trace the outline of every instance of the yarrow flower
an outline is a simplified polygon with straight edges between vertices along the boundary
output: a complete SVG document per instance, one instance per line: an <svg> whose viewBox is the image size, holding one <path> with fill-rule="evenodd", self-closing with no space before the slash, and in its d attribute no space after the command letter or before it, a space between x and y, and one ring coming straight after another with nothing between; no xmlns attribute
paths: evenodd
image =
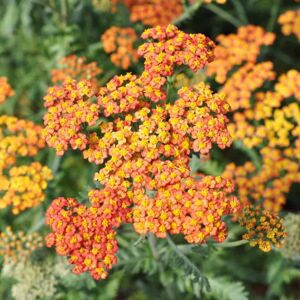
<svg viewBox="0 0 300 300"><path fill-rule="evenodd" d="M110 59L114 65L123 69L126 70L130 67L132 63L136 63L138 60L137 50L134 47L134 45L137 40L137 36L133 28L129 27L128 28L124 28L112 26L103 33L101 39L105 52L110 54Z"/></svg>
<svg viewBox="0 0 300 300"><path fill-rule="evenodd" d="M22 231L15 232L14 233L10 227L7 227L4 232L0 232L0 254L4 259L4 264L14 261L15 262L28 259L32 252L39 248L43 247L44 243L43 242L43 238L36 232L31 233L27 234Z"/></svg>
<svg viewBox="0 0 300 300"><path fill-rule="evenodd" d="M226 82L220 89L226 96L231 107L232 117L228 129L236 146L241 145L245 152L250 148L251 155L259 157L255 163L247 162L243 165L237 166L233 164L227 165L223 177L232 179L237 187L237 195L244 205L261 202L264 208L273 212L279 212L285 203L285 198L292 184L300 180L299 157L298 153L300 144L299 136L300 131L299 88L299 72L291 70L279 77L274 85L274 91L265 87L276 78L272 63L267 61L257 63L261 46L271 44L275 37L273 33L267 33L260 27L250 25L239 29L237 34L223 35L217 38L220 42L215 51L216 60L208 66L208 73L212 75L216 74L216 81L220 83Z"/></svg>
<svg viewBox="0 0 300 300"><path fill-rule="evenodd" d="M292 34L294 34L300 42L300 10L289 10L280 15L278 19L278 22L281 26L281 30L284 35L288 36Z"/></svg>
<svg viewBox="0 0 300 300"><path fill-rule="evenodd" d="M79 57L75 55L71 55L62 58L59 62L59 69L53 69L51 73L51 80L53 84L62 83L69 79L81 80L85 79L90 81L92 85L96 88L98 83L97 76L102 73L102 69L98 66L96 62L87 63L85 57Z"/></svg>
<svg viewBox="0 0 300 300"><path fill-rule="evenodd" d="M270 61L257 64L249 63L245 65L240 68L226 81L221 90L228 97L230 106L233 111L237 110L241 108L246 109L251 107L251 99L252 93L262 86L266 81L270 81L275 79L275 73L273 70L273 65Z"/></svg>
<svg viewBox="0 0 300 300"><path fill-rule="evenodd" d="M39 150L45 146L45 143L41 137L42 127L35 124L33 122L5 115L1 115L0 118L0 172L4 171L2 170L15 163L18 156L33 156L37 154Z"/></svg>
<svg viewBox="0 0 300 300"><path fill-rule="evenodd" d="M48 93L44 98L44 104L48 109L48 110L44 117L44 123L46 127L43 131L43 136L49 146L55 148L58 155L63 155L64 152L68 150L69 145L74 149L85 149L87 142L87 137L82 131L82 126L86 124L89 126L94 126L98 119L98 114L99 106L91 101L92 97L94 97L95 93L90 82L86 80L79 81L78 83L75 81L70 79L65 81L62 86L51 87L48 89Z"/></svg>
<svg viewBox="0 0 300 300"><path fill-rule="evenodd" d="M107 188L102 190L94 190L90 191L89 195L91 206L87 207L78 203L74 198L58 198L53 201L46 214L46 222L51 228L53 232L47 236L46 241L47 246L51 246L55 245L57 253L61 255L68 255L70 263L75 265L73 272L77 274L88 271L97 280L107 278L108 272L117 261L116 253L118 249L117 242L115 238L116 232L114 228L120 227L121 222L127 222L131 219L128 207L130 202L125 193L120 190L118 191Z"/></svg>
<svg viewBox="0 0 300 300"><path fill-rule="evenodd" d="M39 205L44 199L44 191L47 186L47 182L52 179L51 171L47 166L43 167L39 162L34 162L29 165L19 165L18 160L19 157L31 157L36 155L45 144L41 137L42 127L37 125L32 122L5 115L1 115L0 118L0 201L0 209L10 206L13 214L17 214L26 209Z"/></svg>
<svg viewBox="0 0 300 300"><path fill-rule="evenodd" d="M261 47L273 44L275 37L274 33L265 32L264 29L258 26L248 25L249 26L239 27L237 34L221 35L217 37L218 44L214 52L215 58L213 62L208 65L208 75L210 76L215 75L217 83L224 83L228 72L234 67L246 63L255 63L258 56L259 56Z"/></svg>
<svg viewBox="0 0 300 300"><path fill-rule="evenodd" d="M257 246L264 252L268 252L272 250L272 246L279 248L283 246L283 242L286 235L285 230L283 224L283 220L273 213L269 211L260 209L259 207L246 207L244 210L240 220L241 225L246 228L247 232L243 235L243 239L251 241L249 243L251 247Z"/></svg>
<svg viewBox="0 0 300 300"><path fill-rule="evenodd" d="M15 93L11 86L10 86L6 77L0 77L0 104L4 102L7 98L15 95Z"/></svg>
<svg viewBox="0 0 300 300"><path fill-rule="evenodd" d="M116 229L123 223L132 223L136 231L141 234L153 233L162 239L167 233L182 234L189 243L204 243L212 237L218 242L225 241L227 234L227 226L222 217L239 212L240 204L236 197L230 195L233 191L233 186L230 180L217 177L202 175L196 178L191 176L190 155L192 151L206 156L214 144L223 149L231 144L231 139L227 129L228 120L226 114L230 108L223 94L213 93L209 87L202 82L190 87L182 87L172 99L167 92L168 78L173 75L177 66L186 66L195 72L213 59L213 43L202 34L184 34L174 26L165 27L158 27L145 31L142 37L149 40L137 50L145 59L145 71L139 76L129 74L116 76L100 89L97 95L90 93L88 88L83 93L81 83L68 82L61 87L50 88L49 93L45 98L45 105L48 110L45 116L45 131L49 146L56 148L58 154L62 154L70 147L82 150L85 159L102 166L94 178L103 185L103 190L92 190L89 195L91 206L82 205L72 198L57 198L48 209L46 220L53 232L47 237L47 246L55 246L58 253L69 257L69 262L75 265L74 273L89 271L96 280L106 278L108 270L116 263L117 243L115 239ZM75 135L80 135L80 148L74 143ZM84 113L88 112L92 114L88 121ZM74 113L86 109L80 116ZM92 104L95 95L98 103ZM89 131L85 130L85 124L89 125ZM89 105L95 105L95 109L91 109ZM65 134L71 131L73 135Z"/></svg>
<svg viewBox="0 0 300 300"><path fill-rule="evenodd" d="M37 162L33 162L32 164L28 165L15 166L8 170L8 175L0 175L0 191L2 195L0 198L0 210L8 206L12 206L12 214L18 214L22 211L27 209L39 205L43 201L45 196L43 191L46 189L48 181L52 179L51 171L48 167L44 166Z"/></svg>
<svg viewBox="0 0 300 300"><path fill-rule="evenodd" d="M144 25L155 26L160 25L165 26L171 23L175 19L180 16L183 11L183 5L181 0L171 0L167 1L161 0L113 0L114 7L118 3L122 3L127 6L130 12L130 21L135 22L141 21Z"/></svg>

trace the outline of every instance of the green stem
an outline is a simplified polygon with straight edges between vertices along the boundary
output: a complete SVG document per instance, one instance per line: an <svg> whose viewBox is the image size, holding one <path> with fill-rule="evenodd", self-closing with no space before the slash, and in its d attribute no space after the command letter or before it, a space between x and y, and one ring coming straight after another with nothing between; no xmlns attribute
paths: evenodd
<svg viewBox="0 0 300 300"><path fill-rule="evenodd" d="M268 22L267 29L267 31L272 32L274 29L278 14L281 3L281 0L277 0L273 6L271 7L270 18Z"/></svg>
<svg viewBox="0 0 300 300"><path fill-rule="evenodd" d="M55 155L55 156L51 164L51 168L53 176L56 174L59 168L61 160L62 160L62 157L60 156Z"/></svg>
<svg viewBox="0 0 300 300"><path fill-rule="evenodd" d="M188 19L192 17L192 16L198 9L202 4L203 0L199 0L194 4L188 7L180 17L175 20L174 20L173 24L177 25Z"/></svg>
<svg viewBox="0 0 300 300"><path fill-rule="evenodd" d="M238 149L242 150L244 153L248 155L248 156L252 161L255 166L256 166L257 170L260 170L261 168L261 160L259 156L255 150L250 148L248 148L240 141L235 141L234 144L234 146Z"/></svg>
<svg viewBox="0 0 300 300"><path fill-rule="evenodd" d="M244 8L240 1L241 0L232 0L232 2L238 15L240 19L244 24L244 25L249 24L249 21Z"/></svg>
<svg viewBox="0 0 300 300"><path fill-rule="evenodd" d="M168 234L166 238L168 243L172 249L177 255L177 256L181 258L184 262L192 271L203 283L204 287L206 287L208 291L210 288L210 286L208 280L203 274L197 266L181 251L173 241L169 235Z"/></svg>
<svg viewBox="0 0 300 300"><path fill-rule="evenodd" d="M236 241L230 242L219 243L215 244L216 247L223 248L232 248L247 244L249 242L246 240L240 240Z"/></svg>
<svg viewBox="0 0 300 300"><path fill-rule="evenodd" d="M238 28L238 27L243 26L243 23L242 23L229 13L223 9L222 9L217 6L213 4L207 4L209 5L205 5L204 7L217 15L223 19L227 21L233 25Z"/></svg>
<svg viewBox="0 0 300 300"><path fill-rule="evenodd" d="M213 247L218 248L231 248L238 247L242 245L248 244L248 241L246 240L239 240L237 241L229 242L219 243L215 243L214 242ZM179 245L177 246L178 248L183 250L186 249L194 248L196 245L185 244L183 245ZM204 245L201 246L203 247L207 247L208 245L206 244Z"/></svg>
<svg viewBox="0 0 300 300"><path fill-rule="evenodd" d="M154 258L157 262L159 271L161 274L165 272L164 271L163 265L161 262L160 255L156 247L156 238L154 234L153 233L149 233L148 236L148 240L151 251ZM172 300L176 299L175 296L175 295L172 289L168 284L164 283L163 284L165 288L169 299Z"/></svg>

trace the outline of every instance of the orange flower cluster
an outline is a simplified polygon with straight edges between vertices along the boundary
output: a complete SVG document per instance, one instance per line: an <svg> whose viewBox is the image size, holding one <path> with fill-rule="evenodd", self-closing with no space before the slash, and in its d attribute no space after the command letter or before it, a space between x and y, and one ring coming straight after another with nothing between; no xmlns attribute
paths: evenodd
<svg viewBox="0 0 300 300"><path fill-rule="evenodd" d="M183 179L179 179L173 184L169 184L158 188L154 194L146 194L141 190L135 189L132 196L134 201L133 216L133 224L136 231L141 234L152 232L157 236L162 238L166 237L167 232L174 234L183 234L186 240L190 243L203 243L212 236L217 242L223 242L227 236L227 228L226 224L222 219L223 215L233 214L239 210L239 203L235 197L228 197L227 194L233 192L233 186L231 182L220 177L204 176L197 180L188 176Z"/></svg>
<svg viewBox="0 0 300 300"><path fill-rule="evenodd" d="M279 16L278 21L278 22L281 26L282 33L287 36L294 34L300 42L300 10L289 10Z"/></svg>
<svg viewBox="0 0 300 300"><path fill-rule="evenodd" d="M39 150L44 147L45 143L41 138L41 134L42 128L30 121L23 120L18 118L4 115L0 116L0 172L2 173L3 169L7 168L16 162L17 156L33 156L37 154Z"/></svg>
<svg viewBox="0 0 300 300"><path fill-rule="evenodd" d="M55 245L60 254L70 256L70 262L75 264L75 273L89 271L94 278L99 279L107 277L107 272L116 261L117 246L114 239L115 229L123 222L131 222L138 233L143 234L151 232L160 237L165 237L168 232L172 234L183 234L187 241L191 243L205 242L211 237L220 242L225 240L227 233L226 224L223 220L223 216L239 212L240 206L235 196L228 196L234 190L231 181L220 177L202 176L198 179L191 177L190 160L189 154L193 151L204 155L208 154L215 143L220 149L229 146L231 141L227 128L228 119L225 114L231 109L222 94L215 94L203 82L191 87L182 87L175 98L171 98L167 91L168 80L177 66L185 66L194 71L204 67L213 57L212 52L214 44L203 35L186 34L171 25L165 28L158 27L145 31L142 37L149 40L137 50L145 59L145 71L139 76L128 74L115 77L99 90L95 111L89 108L94 95L81 92L81 83L68 82L62 87L51 88L45 99L48 111L45 117L45 133L52 135L47 137L49 145L56 148L58 154L62 154L68 147L69 142L73 149L79 148L72 142L73 136L67 135L71 125L74 134L83 134L80 145L85 159L102 166L94 178L103 185L103 190L91 191L90 196L91 207L87 207L79 204L76 200L59 198L53 202L47 213L47 221L53 232L48 238L48 246ZM75 112L85 109L93 114L88 122L84 112L80 117L73 112L73 107ZM84 123L93 126L96 122L96 127L85 130ZM81 101L85 102L79 108L78 103ZM109 118L103 122L103 117ZM101 122L97 122L101 115Z"/></svg>
<svg viewBox="0 0 300 300"><path fill-rule="evenodd" d="M248 63L237 70L226 82L222 87L221 91L225 93L229 100L229 103L232 110L233 111L240 109L240 108L245 109L252 107L250 101L253 92L262 86L267 81L275 79L275 73L272 69L274 65L270 62L264 62L258 64Z"/></svg>
<svg viewBox="0 0 300 300"><path fill-rule="evenodd" d="M44 98L44 104L48 109L48 110L44 117L44 123L46 127L43 131L43 136L49 146L55 148L58 155L63 155L64 152L68 150L70 144L72 149L78 149L82 150L86 148L87 141L87 137L82 131L82 126L86 124L93 127L98 119L98 113L99 107L96 103L92 103L92 99L95 95L92 85L89 81L85 80L77 82L70 79L65 81L62 86L51 87L48 89L48 93Z"/></svg>
<svg viewBox="0 0 300 300"><path fill-rule="evenodd" d="M286 74L283 74L279 77L278 82L275 86L275 90L278 94L284 98L295 97L299 102L300 100L300 72L292 69L293 70L289 70Z"/></svg>
<svg viewBox="0 0 300 300"><path fill-rule="evenodd" d="M181 0L171 0L167 1L161 0L112 0L115 6L117 2L125 4L128 8L130 12L130 18L132 22L136 22L141 21L144 25L148 25L153 27L158 25L165 26L171 23L176 18L180 16L183 11L183 5Z"/></svg>
<svg viewBox="0 0 300 300"><path fill-rule="evenodd" d="M215 59L212 63L208 65L208 75L210 76L215 75L217 83L225 83L228 72L234 67L246 63L255 63L257 58L260 53L260 48L265 45L270 45L275 41L275 36L273 33L265 32L264 29L258 26L248 25L249 26L239 27L237 34L220 35L216 38L219 43L214 52L215 56Z"/></svg>
<svg viewBox="0 0 300 300"><path fill-rule="evenodd" d="M51 75L51 79L52 83L62 83L68 79L72 79L81 80L85 79L90 80L93 86L97 86L98 81L97 80L97 76L103 72L98 66L96 62L87 63L85 57L79 57L75 55L69 55L71 56L63 57L59 62L61 68L52 70Z"/></svg>
<svg viewBox="0 0 300 300"><path fill-rule="evenodd" d="M47 182L52 179L51 170L47 167L43 167L39 162L34 162L29 165L15 166L11 168L8 172L8 176L4 175L0 175L0 191L2 195L0 199L0 209L4 208L8 206L12 206L12 214L18 214L22 211L35 206L39 205L44 199L44 191L47 186Z"/></svg>
<svg viewBox="0 0 300 300"><path fill-rule="evenodd" d="M285 203L285 195L289 190L293 182L300 182L300 175L298 163L287 157L282 157L281 151L279 150L266 147L262 151L263 158L261 167L259 170L252 162L247 162L243 165L239 166L232 164L228 164L222 176L233 180L237 187L239 199L244 205L248 205L253 202L259 203L262 202L265 209L276 212L280 211Z"/></svg>
<svg viewBox="0 0 300 300"><path fill-rule="evenodd" d="M0 209L4 208L8 206L12 206L12 213L17 214L26 209L40 204L44 199L44 190L46 189L48 180L52 179L51 171L48 167L44 167L37 162L30 165L15 166L18 157L30 156L34 156L45 144L41 137L41 132L42 128L29 121L17 119L17 118L4 115L0 117L0 190L1 194L0 201Z"/></svg>
<svg viewBox="0 0 300 300"><path fill-rule="evenodd" d="M258 161L254 164L248 162L241 166L228 165L223 175L224 177L233 179L237 187L237 191L241 201L245 206L253 202L262 202L265 209L277 212L285 205L285 196L288 192L293 182L298 182L300 178L300 170L298 161L300 145L300 121L299 96L300 73L295 70L291 70L280 76L273 90L259 91L265 84L275 79L272 62L256 62L259 55L261 46L271 44L274 40L274 34L264 32L262 28L250 25L250 26L240 28L237 34L231 34L227 36L221 35L218 39L220 43L216 48L215 54L216 60L207 67L210 75L216 74L216 81L225 83L221 90L227 96L233 112L232 121L229 125L228 129L233 139L252 149L252 154L261 158L261 162ZM226 75L235 67L239 67L231 76L226 81Z"/></svg>
<svg viewBox="0 0 300 300"><path fill-rule="evenodd" d="M126 28L122 28L113 26L106 30L101 37L101 39L105 52L111 54L110 58L112 62L115 66L120 67L125 70L126 70L130 67L132 63L136 63L138 60L138 55L136 49L134 48L134 44L137 40L137 36L133 28L130 27Z"/></svg>
<svg viewBox="0 0 300 300"><path fill-rule="evenodd" d="M241 217L240 222L242 226L246 228L247 233L243 235L243 238L250 241L250 247L258 246L263 252L267 252L271 251L272 245L278 248L282 247L284 242L286 235L283 224L283 220L273 213L267 210L264 210L258 207L246 207Z"/></svg>
<svg viewBox="0 0 300 300"><path fill-rule="evenodd" d="M235 113L233 117L233 122L229 126L229 130L233 138L236 139L242 140L245 145L250 148L257 147L267 140L270 147L274 147L278 146L286 148L292 146L290 139L294 140L299 139L300 127L300 111L298 101L291 102L287 99L294 97L298 100L300 99L299 88L300 73L295 70L290 70L285 74L281 75L275 85L275 91L260 92L255 95L255 102L252 108L250 108L242 112Z"/></svg>
<svg viewBox="0 0 300 300"><path fill-rule="evenodd" d="M0 77L0 104L4 102L7 98L15 95L15 93L11 86L10 86L6 77Z"/></svg>
<svg viewBox="0 0 300 300"><path fill-rule="evenodd" d="M118 247L115 237L116 233L114 229L120 226L121 222L126 222L130 221L129 205L130 201L124 192L120 190L119 191L107 189L90 191L89 195L91 206L87 207L78 203L74 198L58 198L53 201L46 214L46 222L51 228L53 232L48 235L46 239L46 243L48 247L55 245L57 253L61 255L69 255L69 263L76 265L72 271L77 274L88 271L97 280L106 278L108 274L107 271L111 269L113 264L117 262L116 254Z"/></svg>
<svg viewBox="0 0 300 300"><path fill-rule="evenodd" d="M26 259L30 256L31 253L39 248L43 247L43 239L37 232L26 234L22 231L14 233L10 227L7 227L6 230L0 233L0 256L3 256L4 259L4 263L13 261L15 262Z"/></svg>
<svg viewBox="0 0 300 300"><path fill-rule="evenodd" d="M253 107L242 112L235 113L233 117L233 122L229 124L228 128L234 140L240 140L249 148L254 148L259 149L259 153L262 158L262 164L261 169L257 169L252 163L247 163L242 166L229 165L223 175L227 178L232 178L236 184L241 202L246 204L252 201L259 202L263 201L264 208L277 212L280 211L285 203L285 195L289 192L291 185L295 182L300 182L299 154L300 146L300 108L297 100L292 101L292 97L299 97L299 90L296 88L299 83L299 72L292 70L279 77L278 83L275 84L275 91L260 92L255 95L255 102Z"/></svg>
<svg viewBox="0 0 300 300"><path fill-rule="evenodd" d="M138 53L145 58L145 71L163 76L172 76L174 66L187 65L191 70L195 72L214 60L213 50L215 45L209 38L202 34L186 34L178 29L174 25L170 25L165 29L159 26L155 28L145 30L141 37L145 40L153 40L142 45L138 48Z"/></svg>

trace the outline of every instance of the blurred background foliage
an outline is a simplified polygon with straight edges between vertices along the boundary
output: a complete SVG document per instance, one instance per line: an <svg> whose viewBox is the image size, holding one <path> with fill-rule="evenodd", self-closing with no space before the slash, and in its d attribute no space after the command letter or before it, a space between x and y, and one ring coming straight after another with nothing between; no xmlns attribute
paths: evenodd
<svg viewBox="0 0 300 300"><path fill-rule="evenodd" d="M168 240L151 241L151 237L142 239L129 228L124 226L119 236L120 250L119 255L120 261L107 280L96 283L88 274L78 275L72 274L66 263L58 260L53 251L44 249L33 258L30 277L20 275L28 266L13 266L11 270L2 270L0 285L0 299L29 299L94 300L126 299L130 300L175 299L185 300L198 299L231 300L261 299L300 300L300 273L299 262L285 258L279 251L263 253L246 245L238 247L192 246L184 244L179 236L176 245L170 246ZM116 74L121 74L122 70L114 67L102 49L100 37L106 29L114 25L134 28L139 35L144 27L139 23L130 23L128 10L121 5L117 14L99 9L97 1L81 0L0 0L0 76L6 76L17 93L2 108L0 112L28 119L41 124L44 111L42 99L50 82L51 70L57 67L59 59L70 54L85 55L89 61L97 61L103 70L99 81L103 84ZM47 233L47 228L43 227L45 211L52 199L58 196L76 197L84 201L88 190L96 185L92 179L96 168L84 161L79 153L68 153L61 159L57 159L52 148L39 154L38 159L52 168L55 175L48 189L46 201L40 206L26 211L16 217L7 210L0 211L0 230L10 225L19 230L32 231L39 229ZM201 6L186 18L180 19L175 23L185 32L201 32L213 39L221 33L227 34L236 31L237 27L251 23L261 26L280 35L280 30L277 20L278 15L286 10L295 8L295 2L287 0L241 0L247 15L243 15L233 0L215 10ZM275 62L276 70L279 74L291 68L300 69L299 44L295 38L280 36L272 47L264 50L262 57ZM299 208L299 188L294 186L288 205L295 213ZM209 162L204 168L208 173L218 174L223 167ZM205 280L197 273L200 269L210 281L210 290L201 291ZM240 234L240 227L231 228L231 239ZM142 63L133 66L129 71L136 72L141 71ZM55 288L54 296L44 293L48 286ZM194 265L189 264L179 253L184 253ZM38 285L35 278L41 279ZM215 156L219 155L216 149ZM28 291L24 287L30 287Z"/></svg>

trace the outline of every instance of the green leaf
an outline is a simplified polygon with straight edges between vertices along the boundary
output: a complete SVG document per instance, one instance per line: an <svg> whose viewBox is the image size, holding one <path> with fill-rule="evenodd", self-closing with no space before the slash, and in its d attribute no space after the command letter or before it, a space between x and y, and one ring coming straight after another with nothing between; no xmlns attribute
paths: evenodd
<svg viewBox="0 0 300 300"><path fill-rule="evenodd" d="M245 289L245 288L241 282L232 282L227 279L228 278L222 277L212 277L214 278L209 278L209 280L211 288L211 292L207 293L208 298L210 299L223 300L247 300L251 298L249 298L249 294Z"/></svg>

